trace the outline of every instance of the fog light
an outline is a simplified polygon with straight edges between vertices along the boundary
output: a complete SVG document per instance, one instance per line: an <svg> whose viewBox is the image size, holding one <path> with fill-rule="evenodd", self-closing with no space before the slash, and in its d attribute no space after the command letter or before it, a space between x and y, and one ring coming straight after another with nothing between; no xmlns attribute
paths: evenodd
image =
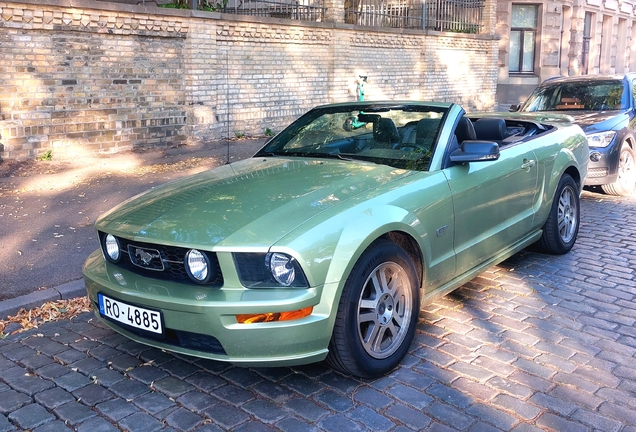
<svg viewBox="0 0 636 432"><path fill-rule="evenodd" d="M299 310L294 311L253 314L242 314L236 315L237 322L241 324L250 324L254 323L267 322L288 321L303 318L310 315L313 310L313 305Z"/></svg>
<svg viewBox="0 0 636 432"><path fill-rule="evenodd" d="M593 162L598 162L601 160L602 156L602 155L600 152L596 151L592 151L590 154L590 160Z"/></svg>

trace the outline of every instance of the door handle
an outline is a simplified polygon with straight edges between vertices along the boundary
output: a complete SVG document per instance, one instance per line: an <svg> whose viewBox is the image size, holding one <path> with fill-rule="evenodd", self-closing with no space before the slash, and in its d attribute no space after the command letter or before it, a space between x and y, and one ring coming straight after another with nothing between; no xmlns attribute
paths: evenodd
<svg viewBox="0 0 636 432"><path fill-rule="evenodd" d="M521 169L528 171L533 167L534 167L536 163L535 160L531 160L525 159L524 160L521 166Z"/></svg>

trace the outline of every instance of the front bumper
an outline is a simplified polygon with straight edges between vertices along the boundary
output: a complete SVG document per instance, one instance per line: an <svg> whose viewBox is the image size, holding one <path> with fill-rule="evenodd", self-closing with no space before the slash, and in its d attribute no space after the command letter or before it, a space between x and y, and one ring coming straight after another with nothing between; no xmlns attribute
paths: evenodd
<svg viewBox="0 0 636 432"><path fill-rule="evenodd" d="M226 277L224 287L218 288L182 284L147 278L118 267L105 261L101 252L97 249L86 261L83 271L86 288L96 314L110 328L138 342L170 351L247 366L284 366L311 363L325 359L333 325L332 299L322 294L336 291L337 287L323 286L306 289L247 289L239 285L236 277ZM101 316L97 304L98 293L140 307L161 311L166 332L159 337L124 326ZM236 319L236 314L247 314L298 310L314 305L314 312L307 317L291 321L239 324Z"/></svg>
<svg viewBox="0 0 636 432"><path fill-rule="evenodd" d="M616 182L618 178L618 171L619 155L613 144L605 148L595 147L590 147L590 156L586 181L584 181L587 186L609 184Z"/></svg>

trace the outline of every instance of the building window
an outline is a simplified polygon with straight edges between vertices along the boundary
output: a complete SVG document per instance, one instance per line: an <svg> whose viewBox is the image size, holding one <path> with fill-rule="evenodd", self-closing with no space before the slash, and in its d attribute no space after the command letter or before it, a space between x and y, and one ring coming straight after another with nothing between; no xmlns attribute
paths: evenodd
<svg viewBox="0 0 636 432"><path fill-rule="evenodd" d="M535 42L537 30L538 5L512 4L512 13L510 37L509 71L513 73L530 73L534 72L535 49Z"/></svg>

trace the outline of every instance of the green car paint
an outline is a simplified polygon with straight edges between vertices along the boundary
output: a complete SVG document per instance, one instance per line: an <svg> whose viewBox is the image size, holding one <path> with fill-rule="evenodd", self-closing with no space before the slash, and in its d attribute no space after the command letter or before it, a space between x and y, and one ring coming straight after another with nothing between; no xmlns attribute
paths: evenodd
<svg viewBox="0 0 636 432"><path fill-rule="evenodd" d="M429 303L541 238L560 180L566 173L573 178L579 195L587 169L587 142L580 128L562 119L539 122L532 118L503 114L506 124L532 131L501 143L497 160L477 160L460 164L447 162L459 119L497 116L493 114L469 116L456 104L401 102L363 102L317 107L271 140L255 157L158 187L118 206L98 219L96 227L102 235L111 234L130 242L202 250L216 255L223 283L212 286L174 280L108 261L100 249L89 256L84 267L85 284L98 316L109 326L134 340L168 350L248 366L278 366L322 361L328 354L342 293L355 265L380 237L390 239L408 251L420 282L420 303ZM223 349L213 353L134 330L104 317L97 306L99 294L135 306L160 312L165 329L215 337ZM242 283L238 255L280 253L297 261L308 286L249 288ZM373 148L386 137L372 125L348 132L337 125L352 114L369 123L370 113L392 118L403 141L420 115L440 120L431 151L418 149L398 150L399 144ZM313 306L310 315L295 320L239 324L236 315L294 311Z"/></svg>
<svg viewBox="0 0 636 432"><path fill-rule="evenodd" d="M102 216L98 224L99 229L115 234L173 245L185 245L196 248L220 250L227 246L249 250L266 250L294 228L333 206L341 204L360 194L413 173L405 170L396 171L390 167L368 163L298 158L252 158L196 175L183 181L172 183L156 188Z"/></svg>

